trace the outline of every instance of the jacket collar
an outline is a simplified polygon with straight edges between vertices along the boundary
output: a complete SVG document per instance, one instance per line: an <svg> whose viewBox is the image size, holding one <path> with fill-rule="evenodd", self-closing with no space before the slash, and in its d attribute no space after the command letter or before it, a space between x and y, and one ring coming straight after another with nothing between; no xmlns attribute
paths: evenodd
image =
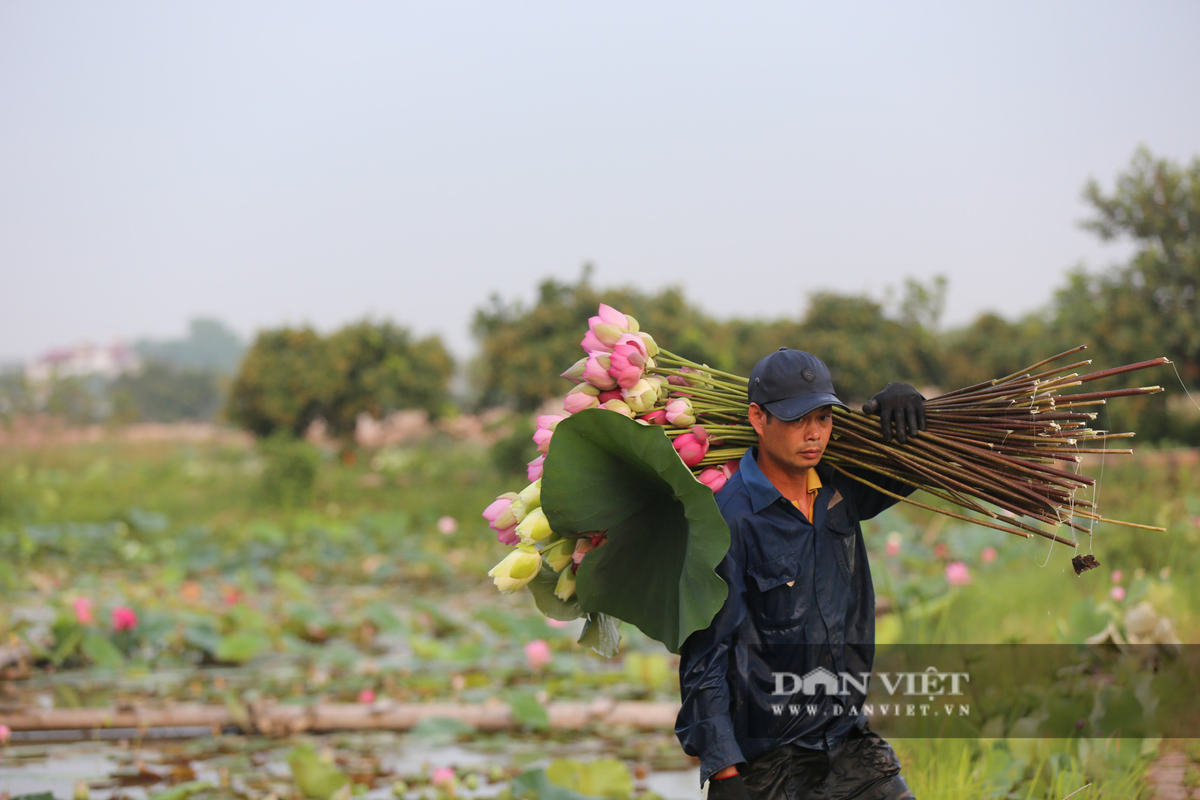
<svg viewBox="0 0 1200 800"><path fill-rule="evenodd" d="M757 463L757 447L750 447L740 461L739 469L749 497L752 511L757 514L782 497L781 493L763 474ZM817 473L823 484L822 489L829 486L834 474L832 468L822 460L816 467Z"/></svg>

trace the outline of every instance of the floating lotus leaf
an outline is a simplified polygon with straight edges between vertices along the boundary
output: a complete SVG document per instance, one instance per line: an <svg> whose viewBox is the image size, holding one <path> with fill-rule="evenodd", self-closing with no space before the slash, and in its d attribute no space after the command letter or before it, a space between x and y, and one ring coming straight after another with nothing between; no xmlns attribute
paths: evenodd
<svg viewBox="0 0 1200 800"><path fill-rule="evenodd" d="M577 573L577 599L582 612L601 613L629 622L676 653L690 633L707 627L728 596L727 585L714 571L728 550L731 537L710 489L698 482L676 453L662 427L642 425L609 410L592 409L571 416L558 425L543 470L541 502L553 530L566 537L606 531L607 541L584 558Z"/></svg>

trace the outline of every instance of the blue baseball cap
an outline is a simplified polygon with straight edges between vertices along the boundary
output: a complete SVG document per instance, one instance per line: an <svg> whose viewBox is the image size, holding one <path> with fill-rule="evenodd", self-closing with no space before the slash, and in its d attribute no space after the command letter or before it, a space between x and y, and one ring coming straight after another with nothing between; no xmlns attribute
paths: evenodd
<svg viewBox="0 0 1200 800"><path fill-rule="evenodd" d="M760 405L780 420L789 421L798 419L820 407L834 405L848 408L835 394L829 369L818 357L806 352L782 347L758 361L750 375L748 390L748 401Z"/></svg>

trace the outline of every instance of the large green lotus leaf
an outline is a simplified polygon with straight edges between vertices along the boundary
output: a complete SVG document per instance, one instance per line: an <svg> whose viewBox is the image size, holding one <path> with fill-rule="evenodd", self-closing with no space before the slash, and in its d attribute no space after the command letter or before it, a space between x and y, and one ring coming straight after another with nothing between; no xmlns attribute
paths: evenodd
<svg viewBox="0 0 1200 800"><path fill-rule="evenodd" d="M679 457L662 427L641 425L612 411L593 409L570 416L557 425L543 471L541 502L552 529L567 537L605 530L608 541L585 557L577 573L577 599L583 612L607 614L632 624L676 653L690 633L707 627L727 597L727 585L714 571L729 548L730 535L709 488L698 482Z"/></svg>

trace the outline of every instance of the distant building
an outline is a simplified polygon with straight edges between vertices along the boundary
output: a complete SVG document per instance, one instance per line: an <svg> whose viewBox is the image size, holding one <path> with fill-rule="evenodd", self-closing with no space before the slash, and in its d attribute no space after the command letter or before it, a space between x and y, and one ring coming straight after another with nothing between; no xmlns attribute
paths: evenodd
<svg viewBox="0 0 1200 800"><path fill-rule="evenodd" d="M55 378L76 377L99 377L111 379L123 374L135 371L141 367L141 360L135 352L119 343L106 347L85 343L72 348L63 348L52 350L25 364L24 370L26 379L33 385L45 385Z"/></svg>

